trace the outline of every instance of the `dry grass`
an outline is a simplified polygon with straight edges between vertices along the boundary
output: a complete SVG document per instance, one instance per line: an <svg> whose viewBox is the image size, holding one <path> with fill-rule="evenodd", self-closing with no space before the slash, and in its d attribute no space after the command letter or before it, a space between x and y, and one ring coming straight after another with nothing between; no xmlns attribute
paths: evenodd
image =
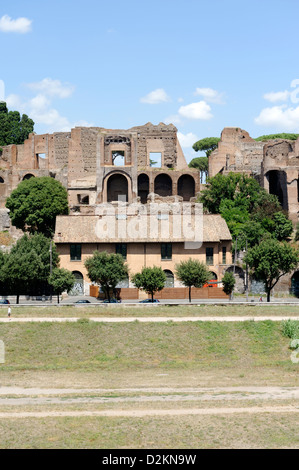
<svg viewBox="0 0 299 470"><path fill-rule="evenodd" d="M246 448L299 448L298 427L298 415L282 414L270 415L266 413L259 415L247 415L239 414L231 416L188 416L137 418L116 418L98 417L38 418L10 419L1 420L0 437L0 447L5 449L24 448L36 449L40 448L61 449L171 449Z"/></svg>
<svg viewBox="0 0 299 470"><path fill-rule="evenodd" d="M298 304L290 305L270 305L266 303L238 305L229 304L225 305L209 305L205 304L199 305L165 305L161 304L155 305L126 305L125 303L120 305L115 304L111 305L85 305L69 306L65 305L53 306L49 305L45 306L40 305L32 307L28 306L19 306L11 305L13 317L61 317L65 318L70 317L80 318L101 317L140 317L155 316L182 317L186 316L190 317L203 316L248 316L249 318L261 316L285 316L298 317ZM0 306L0 317L7 318L7 306Z"/></svg>

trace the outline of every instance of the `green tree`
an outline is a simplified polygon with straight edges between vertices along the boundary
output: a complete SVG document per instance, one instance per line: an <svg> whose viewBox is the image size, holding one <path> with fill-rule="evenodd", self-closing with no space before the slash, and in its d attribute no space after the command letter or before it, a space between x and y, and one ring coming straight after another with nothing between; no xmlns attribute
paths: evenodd
<svg viewBox="0 0 299 470"><path fill-rule="evenodd" d="M188 166L191 168L195 168L199 170L200 172L200 176L201 184L205 178L206 181L208 174L208 157L196 157L191 160Z"/></svg>
<svg viewBox="0 0 299 470"><path fill-rule="evenodd" d="M153 301L155 293L163 289L166 281L166 276L164 272L160 267L155 266L153 267L144 267L140 273L136 273L132 278L132 281L138 289L142 289L151 296L151 300Z"/></svg>
<svg viewBox="0 0 299 470"><path fill-rule="evenodd" d="M279 240L281 241L286 239L290 237L293 231L293 225L291 221L281 212L277 212L273 217L274 231L275 237Z"/></svg>
<svg viewBox="0 0 299 470"><path fill-rule="evenodd" d="M249 249L247 254L244 259L244 260L253 271L256 279L264 282L267 295L267 302L270 302L270 295L272 290L282 276L290 272L298 266L299 260L299 252L286 242L279 242L278 240L266 237L257 245Z"/></svg>
<svg viewBox="0 0 299 470"><path fill-rule="evenodd" d="M59 304L59 295L60 295L65 291L69 292L73 287L75 283L75 278L72 272L66 269L62 268L54 268L49 278L49 283L53 288L55 294L56 292L58 302Z"/></svg>
<svg viewBox="0 0 299 470"><path fill-rule="evenodd" d="M298 140L297 139L299 136L299 134L289 133L281 133L277 134L265 135L259 137L254 140L259 141L267 141L275 139Z"/></svg>
<svg viewBox="0 0 299 470"><path fill-rule="evenodd" d="M111 302L110 290L116 291L115 290L117 284L128 276L128 267L124 260L123 256L119 254L111 254L104 252L95 251L92 256L85 261L85 266L88 272L88 275L91 281L101 286L103 289L108 299L109 303Z"/></svg>
<svg viewBox="0 0 299 470"><path fill-rule="evenodd" d="M193 260L191 257L187 261L183 261L179 263L175 266L176 274L177 278L187 287L189 288L189 302L191 302L191 289L193 286L198 288L202 287L208 281L210 277L210 273L206 265L197 260Z"/></svg>
<svg viewBox="0 0 299 470"><path fill-rule="evenodd" d="M6 207L10 210L9 215L13 225L22 230L32 233L39 232L51 237L55 230L55 221L57 215L65 215L69 213L68 205L67 192L60 182L50 177L33 178L35 177L22 181L6 200Z"/></svg>
<svg viewBox="0 0 299 470"><path fill-rule="evenodd" d="M234 276L233 273L229 272L226 272L222 278L223 290L225 293L226 294L230 296L230 300L233 292L236 281Z"/></svg>
<svg viewBox="0 0 299 470"><path fill-rule="evenodd" d="M22 117L18 111L8 111L7 106L5 102L0 102L0 145L21 144L27 139L29 134L33 132L34 124L33 120L29 118L26 114L23 114Z"/></svg>
<svg viewBox="0 0 299 470"><path fill-rule="evenodd" d="M17 303L19 303L19 295L38 295L45 294L49 289L48 280L50 273L50 239L42 234L29 235L25 234L22 238L18 240L9 253L4 254L4 260L0 272L1 280L6 287L6 291L17 296ZM52 248L52 265L55 269L59 262L59 259L55 245Z"/></svg>
<svg viewBox="0 0 299 470"><path fill-rule="evenodd" d="M257 199L259 194L262 189L256 180L244 174L231 172L227 175L218 174L213 177L208 179L208 187L201 192L200 201L210 213L220 213L220 205L224 199L228 199L234 201L235 205L243 208L249 211L252 209Z"/></svg>
<svg viewBox="0 0 299 470"><path fill-rule="evenodd" d="M278 199L275 195L269 194L261 187L256 180L243 174L233 173L226 175L219 174L208 180L208 187L202 191L199 199L203 204L205 210L211 213L220 213L225 220L232 235L233 240L237 240L237 250L245 248L246 240L249 247L259 242L265 233L270 233L272 237L281 240L287 239L291 234L293 230L291 222L282 210Z"/></svg>
<svg viewBox="0 0 299 470"><path fill-rule="evenodd" d="M206 155L206 157L209 157L213 150L214 150L218 147L218 143L220 140L220 138L214 137L208 137L198 141L194 144L192 148L197 152L198 151L205 151Z"/></svg>

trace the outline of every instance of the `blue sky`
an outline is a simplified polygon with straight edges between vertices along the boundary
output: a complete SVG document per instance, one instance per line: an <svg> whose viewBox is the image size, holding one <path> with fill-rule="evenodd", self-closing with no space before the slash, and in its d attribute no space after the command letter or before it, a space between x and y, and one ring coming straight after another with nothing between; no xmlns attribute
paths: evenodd
<svg viewBox="0 0 299 470"><path fill-rule="evenodd" d="M225 126L241 127L249 132L252 137L277 132L299 132L299 96L298 33L299 1L295 0L236 1L232 0L161 0L141 1L59 0L0 0L0 45L1 49L0 98L7 101L9 109L16 109L34 118L36 133L42 133L66 130L78 125L125 129L150 122L156 124L163 122L175 124L187 161L198 155L191 148L196 140L210 136L219 136Z"/></svg>

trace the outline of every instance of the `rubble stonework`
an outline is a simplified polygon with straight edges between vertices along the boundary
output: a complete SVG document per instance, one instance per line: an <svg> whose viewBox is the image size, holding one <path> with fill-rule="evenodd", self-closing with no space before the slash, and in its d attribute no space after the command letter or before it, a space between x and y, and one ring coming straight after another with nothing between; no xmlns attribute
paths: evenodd
<svg viewBox="0 0 299 470"><path fill-rule="evenodd" d="M299 205L299 139L295 141L283 139L277 139L264 142L258 142L251 138L247 132L239 128L225 128L222 132L220 141L216 150L212 152L209 158L209 177L215 176L218 173L227 174L231 172L245 173L258 179L262 187L271 193L277 195L284 210L288 211L290 218L295 225L298 221Z"/></svg>
<svg viewBox="0 0 299 470"><path fill-rule="evenodd" d="M60 181L68 191L70 207L80 211L81 207L94 205L103 202L111 202L119 196L126 198L127 202L132 202L142 195L142 203L146 202L147 195L154 192L162 196L182 196L184 200L189 200L200 191L200 176L197 170L188 167L177 137L177 130L175 126L162 123L155 125L148 123L143 126L137 126L127 130L119 129L107 129L99 127L77 127L68 132L41 135L31 134L23 145L11 145L3 147L0 157L0 207L4 208L6 199L23 179L40 176L50 176ZM158 169L150 165L151 153L160 155L161 162ZM116 165L113 156L116 151L123 156L123 163Z"/></svg>
<svg viewBox="0 0 299 470"><path fill-rule="evenodd" d="M299 208L299 140L276 139L262 142L253 140L247 132L239 128L228 127L223 129L218 147L211 154L209 158L209 176L212 177L219 173L223 174L227 174L231 172L242 173L255 177L259 182L268 192L277 196L283 209L288 212L289 216L295 227L298 222ZM292 288L299 293L299 272L295 271L289 275L283 276L275 288L276 291L289 293Z"/></svg>

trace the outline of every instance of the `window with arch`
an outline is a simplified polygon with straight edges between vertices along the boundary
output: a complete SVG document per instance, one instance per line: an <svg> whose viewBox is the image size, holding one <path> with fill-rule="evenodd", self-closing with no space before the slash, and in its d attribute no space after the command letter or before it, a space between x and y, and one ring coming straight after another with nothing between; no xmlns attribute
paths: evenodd
<svg viewBox="0 0 299 470"><path fill-rule="evenodd" d="M118 173L117 174L113 174L108 178L107 185L107 202L115 202L120 201L127 202L128 200L128 182L127 178L122 174Z"/></svg>
<svg viewBox="0 0 299 470"><path fill-rule="evenodd" d="M166 278L165 287L168 288L173 288L174 286L174 276L172 272L173 271L168 270L164 270L165 276L166 274Z"/></svg>
<svg viewBox="0 0 299 470"><path fill-rule="evenodd" d="M178 188L178 195L182 197L184 201L189 201L191 197L195 197L195 182L194 178L190 175L182 175L178 180L177 186Z"/></svg>
<svg viewBox="0 0 299 470"><path fill-rule="evenodd" d="M35 176L32 174L26 174L23 178L23 180L27 180Z"/></svg>
<svg viewBox="0 0 299 470"><path fill-rule="evenodd" d="M74 271L72 272L75 278L75 283L72 289L69 293L69 295L83 295L84 293L84 279L82 273L78 271Z"/></svg>
<svg viewBox="0 0 299 470"><path fill-rule="evenodd" d="M160 174L155 178L154 185L154 192L159 195L163 197L171 196L172 194L172 180L170 176L166 174Z"/></svg>
<svg viewBox="0 0 299 470"><path fill-rule="evenodd" d="M140 198L141 203L143 204L147 203L147 199L149 192L149 179L148 175L144 174L140 174L138 177L138 195Z"/></svg>

